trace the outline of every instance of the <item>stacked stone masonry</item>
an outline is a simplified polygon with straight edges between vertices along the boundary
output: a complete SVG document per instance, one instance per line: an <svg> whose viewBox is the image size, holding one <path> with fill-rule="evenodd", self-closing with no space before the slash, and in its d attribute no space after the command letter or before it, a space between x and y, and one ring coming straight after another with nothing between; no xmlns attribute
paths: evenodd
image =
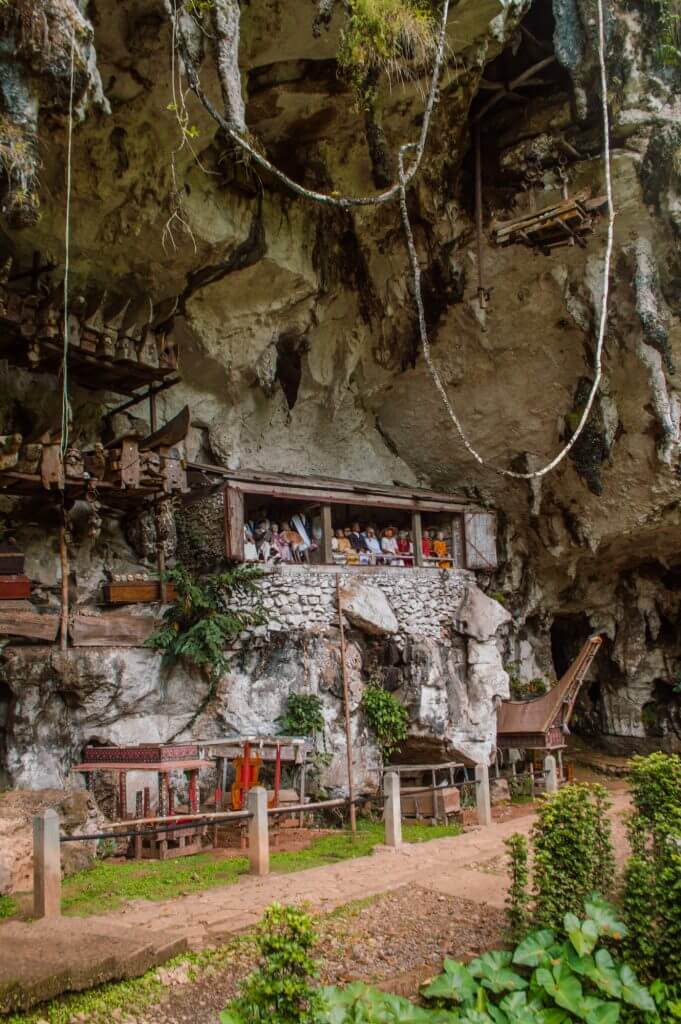
<svg viewBox="0 0 681 1024"><path fill-rule="evenodd" d="M307 566L281 566L268 571L260 582L261 599L267 622L251 631L257 636L264 637L270 632L288 632L295 630L321 632L338 625L336 582L340 578L341 588L359 583L380 590L387 600L399 623L396 638L431 638L450 647L454 635L453 616L460 605L467 585L475 582L474 574L466 571L392 567L367 571L361 569L345 570ZM243 638L250 636L248 631Z"/></svg>

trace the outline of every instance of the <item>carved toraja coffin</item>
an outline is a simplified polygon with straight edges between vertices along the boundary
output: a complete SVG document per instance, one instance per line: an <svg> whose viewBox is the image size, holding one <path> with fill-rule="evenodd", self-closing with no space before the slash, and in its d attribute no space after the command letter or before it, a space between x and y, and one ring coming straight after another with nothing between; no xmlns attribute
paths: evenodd
<svg viewBox="0 0 681 1024"><path fill-rule="evenodd" d="M104 764L129 763L149 764L182 761L192 761L198 759L198 746L194 744L148 744L136 746L98 747L86 746L84 753L84 761L89 764Z"/></svg>

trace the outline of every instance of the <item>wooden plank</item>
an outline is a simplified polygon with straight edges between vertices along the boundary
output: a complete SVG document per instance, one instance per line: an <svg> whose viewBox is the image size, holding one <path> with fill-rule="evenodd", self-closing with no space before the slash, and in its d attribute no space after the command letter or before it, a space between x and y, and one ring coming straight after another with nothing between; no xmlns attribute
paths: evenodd
<svg viewBox="0 0 681 1024"><path fill-rule="evenodd" d="M172 446L178 444L185 439L189 429L191 420L189 406L185 405L181 411L172 419L146 438L140 442L140 449L145 450L154 448L159 445Z"/></svg>
<svg viewBox="0 0 681 1024"><path fill-rule="evenodd" d="M383 495L416 500L427 500L458 504L469 508L471 503L466 503L458 496L427 489L385 485L361 481L356 481L320 476L301 476L292 474L243 470L227 471L197 463L196 467L222 473L231 482L250 494L250 484L267 485L280 485L293 491L300 488L310 496L318 489L330 490L343 495L347 504L347 496L354 496L360 494L367 496ZM252 493L265 493L259 490Z"/></svg>
<svg viewBox="0 0 681 1024"><path fill-rule="evenodd" d="M104 585L103 592L105 602L112 604L125 604L157 602L161 600L160 582L155 580L143 581L112 582ZM175 589L172 583L165 583L167 601L173 601L175 597Z"/></svg>
<svg viewBox="0 0 681 1024"><path fill-rule="evenodd" d="M313 501L317 504L342 504L359 507L411 510L417 508L422 511L439 512L451 512L462 511L471 506L455 501L422 500L416 497L384 496L375 492L370 493L329 490L314 490L312 485L304 486L283 486L275 484L261 483L239 482L239 489L245 494L264 495L273 499L282 499L296 501Z"/></svg>
<svg viewBox="0 0 681 1024"><path fill-rule="evenodd" d="M245 523L244 502L244 495L242 490L231 485L227 485L224 491L225 543L226 558L236 561L244 561L244 527Z"/></svg>
<svg viewBox="0 0 681 1024"><path fill-rule="evenodd" d="M110 612L98 616L77 614L72 617L69 627L69 635L74 646L99 647L116 647L121 646L130 647L143 646L147 639L159 625L160 620L153 616L144 616L121 612Z"/></svg>
<svg viewBox="0 0 681 1024"><path fill-rule="evenodd" d="M326 504L321 506L322 529L322 561L326 564L333 564L332 540L333 536L332 517L332 510L330 505Z"/></svg>
<svg viewBox="0 0 681 1024"><path fill-rule="evenodd" d="M0 607L0 636L14 636L31 639L53 642L56 638L60 620L59 616L55 614L42 614L37 612L7 611Z"/></svg>
<svg viewBox="0 0 681 1024"><path fill-rule="evenodd" d="M469 512L464 514L464 525L466 568L474 570L492 570L497 568L496 531L496 515L488 512Z"/></svg>
<svg viewBox="0 0 681 1024"><path fill-rule="evenodd" d="M422 544L423 538L422 518L420 512L416 511L412 513L412 540L414 551L414 558L416 567L422 567L424 563L423 548Z"/></svg>

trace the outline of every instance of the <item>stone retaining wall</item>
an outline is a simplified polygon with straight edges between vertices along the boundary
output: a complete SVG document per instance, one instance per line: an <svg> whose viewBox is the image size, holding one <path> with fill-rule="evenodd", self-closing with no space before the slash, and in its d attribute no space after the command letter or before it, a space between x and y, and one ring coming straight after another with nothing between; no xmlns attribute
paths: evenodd
<svg viewBox="0 0 681 1024"><path fill-rule="evenodd" d="M453 634L453 616L461 603L466 586L475 582L474 574L464 570L443 570L428 568L373 568L369 570L287 565L270 568L260 582L263 606L267 615L267 623L253 631L259 636L271 632L288 632L292 630L308 630L320 631L338 624L336 593L336 581L338 577L343 587L358 583L379 589L387 599L399 623L398 636L432 638L444 643L451 643Z"/></svg>

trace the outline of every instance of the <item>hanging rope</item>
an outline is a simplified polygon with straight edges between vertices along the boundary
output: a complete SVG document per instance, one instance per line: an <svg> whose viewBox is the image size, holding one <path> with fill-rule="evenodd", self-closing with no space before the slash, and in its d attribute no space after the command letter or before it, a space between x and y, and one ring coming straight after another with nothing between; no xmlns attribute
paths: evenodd
<svg viewBox="0 0 681 1024"><path fill-rule="evenodd" d="M502 476L522 480L538 479L552 471L568 454L579 438L586 424L602 379L602 358L607 324L610 271L613 246L615 213L613 202L609 132L609 117L607 103L607 77L605 59L605 32L602 0L598 0L598 44L601 85L606 191L608 202L608 226L604 265L602 298L595 358L595 374L588 398L577 427L569 440L555 457L540 469L532 472L520 472L504 469L488 463L472 445L455 411L432 359L421 290L421 274L407 209L406 194L407 178L404 174L402 153L407 147L402 147L398 159L400 179L400 208L412 273L412 282L417 311L419 332L426 364L447 412L465 448L478 464Z"/></svg>
<svg viewBox="0 0 681 1024"><path fill-rule="evenodd" d="M183 30L169 0L165 0L166 9L173 25L173 33L182 57L190 87L209 114L235 143L248 153L253 160L296 194L311 201L344 209L356 207L381 205L398 199L412 277L412 288L416 305L419 334L427 367L448 414L465 448L478 464L506 477L523 480L537 479L551 472L567 455L579 438L588 420L602 377L602 359L608 315L609 282L614 236L614 212L610 159L609 126L603 0L597 0L598 20L598 45L601 88L604 146L603 152L608 203L608 226L604 265L602 299L595 356L595 376L580 422L569 440L555 457L539 470L525 473L505 469L488 463L472 445L454 409L432 358L423 302L420 268L408 211L406 190L420 167L427 139L444 57L449 0L444 0L441 23L429 92L418 142L405 144L398 150L398 182L386 190L373 196L337 196L308 189L291 179L267 160L221 116L203 91ZM415 159L407 170L404 165L405 154L415 149Z"/></svg>
<svg viewBox="0 0 681 1024"><path fill-rule="evenodd" d="M63 458L68 448L68 436L70 405L68 395L68 346L69 342L68 327L69 276L70 260L70 227L72 176L72 147L74 84L75 74L75 33L72 32L70 64L70 88L67 145L66 190L65 235L65 257L63 291L64 301L63 328L62 381L61 436L61 452Z"/></svg>
<svg viewBox="0 0 681 1024"><path fill-rule="evenodd" d="M370 196L338 196L309 189L295 181L271 163L256 149L219 113L203 90L196 68L191 57L189 46L180 22L170 0L164 0L166 10L172 23L190 87L209 114L227 135L251 157L253 161L300 197L325 205L345 209L356 207L381 205L398 199L401 187L399 182L380 193ZM416 151L415 160L406 173L406 184L410 183L420 167L427 139L445 53L446 31L450 0L444 0L430 86L418 142L411 145Z"/></svg>

